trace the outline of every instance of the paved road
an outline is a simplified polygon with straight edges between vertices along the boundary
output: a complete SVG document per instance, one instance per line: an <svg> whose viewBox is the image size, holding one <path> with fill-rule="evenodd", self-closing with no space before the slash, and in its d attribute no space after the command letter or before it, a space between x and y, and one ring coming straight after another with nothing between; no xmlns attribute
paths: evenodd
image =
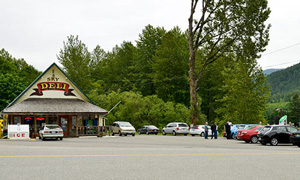
<svg viewBox="0 0 300 180"><path fill-rule="evenodd" d="M175 136L136 135L138 136L91 138L66 138L62 141L49 140L45 141L38 140L32 141L0 140L0 179L10 180L23 179L41 179L45 180L64 179L118 179L122 180L143 179L174 179L179 180L188 179L220 179L225 180L240 179L245 180L249 179L296 180L300 180L300 149L296 146L286 145L282 145L274 147L269 145L265 146L258 144L247 144L242 142L220 138L216 140L206 140L202 137L180 136Z"/></svg>

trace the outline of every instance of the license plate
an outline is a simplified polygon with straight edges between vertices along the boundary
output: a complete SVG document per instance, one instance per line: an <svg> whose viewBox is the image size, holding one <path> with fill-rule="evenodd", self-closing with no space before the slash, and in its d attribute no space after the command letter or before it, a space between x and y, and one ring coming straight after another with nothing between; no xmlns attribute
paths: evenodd
<svg viewBox="0 0 300 180"><path fill-rule="evenodd" d="M53 131L50 133L54 134L57 132Z"/></svg>

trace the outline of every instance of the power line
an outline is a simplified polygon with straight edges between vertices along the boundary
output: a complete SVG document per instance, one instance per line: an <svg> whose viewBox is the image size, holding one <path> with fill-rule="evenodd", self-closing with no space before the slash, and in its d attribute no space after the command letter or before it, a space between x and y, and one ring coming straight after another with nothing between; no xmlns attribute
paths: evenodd
<svg viewBox="0 0 300 180"><path fill-rule="evenodd" d="M263 68L266 68L272 67L276 66L288 64L298 62L300 62L300 60L296 60L298 61L292 61L284 63L273 65L267 66Z"/></svg>
<svg viewBox="0 0 300 180"><path fill-rule="evenodd" d="M284 50L295 46L300 45L300 43L299 43L289 46L276 50L269 53L264 54L261 56L264 56L278 52Z"/></svg>

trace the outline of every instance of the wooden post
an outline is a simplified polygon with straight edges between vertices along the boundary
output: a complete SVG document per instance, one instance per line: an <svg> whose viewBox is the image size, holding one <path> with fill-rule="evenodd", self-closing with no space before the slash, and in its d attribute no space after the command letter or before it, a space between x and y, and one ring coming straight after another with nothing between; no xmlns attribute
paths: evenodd
<svg viewBox="0 0 300 180"><path fill-rule="evenodd" d="M34 138L37 132L37 122L36 115L34 115L34 128L35 126L34 131Z"/></svg>
<svg viewBox="0 0 300 180"><path fill-rule="evenodd" d="M78 115L76 115L76 135L78 138Z"/></svg>

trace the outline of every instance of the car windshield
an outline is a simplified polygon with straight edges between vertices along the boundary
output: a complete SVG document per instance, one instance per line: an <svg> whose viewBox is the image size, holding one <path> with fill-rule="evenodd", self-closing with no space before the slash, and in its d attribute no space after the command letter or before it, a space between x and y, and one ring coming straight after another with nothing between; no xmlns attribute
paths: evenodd
<svg viewBox="0 0 300 180"><path fill-rule="evenodd" d="M183 124L178 124L179 127L188 127L188 125L186 124L181 123Z"/></svg>
<svg viewBox="0 0 300 180"><path fill-rule="evenodd" d="M120 123L120 127L132 127L132 125L131 124L127 122L122 122L124 123Z"/></svg>
<svg viewBox="0 0 300 180"><path fill-rule="evenodd" d="M52 125L54 126L45 126L45 129L60 129L60 126L56 125L58 126Z"/></svg>

